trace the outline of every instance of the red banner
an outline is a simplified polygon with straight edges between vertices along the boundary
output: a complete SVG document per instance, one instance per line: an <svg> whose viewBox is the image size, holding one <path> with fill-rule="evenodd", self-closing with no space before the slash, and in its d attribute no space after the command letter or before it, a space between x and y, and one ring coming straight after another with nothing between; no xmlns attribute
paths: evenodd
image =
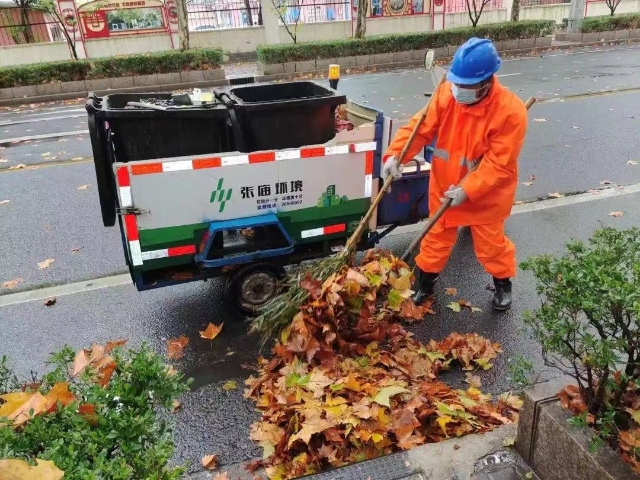
<svg viewBox="0 0 640 480"><path fill-rule="evenodd" d="M96 11L82 13L83 28L85 33L86 38L90 39L93 38L98 38L109 37L109 30L106 18L106 12L101 10L94 10Z"/></svg>

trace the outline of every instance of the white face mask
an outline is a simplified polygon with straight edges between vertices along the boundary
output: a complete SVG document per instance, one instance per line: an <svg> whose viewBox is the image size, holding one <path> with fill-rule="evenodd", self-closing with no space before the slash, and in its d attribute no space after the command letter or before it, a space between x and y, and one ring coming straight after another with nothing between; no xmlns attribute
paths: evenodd
<svg viewBox="0 0 640 480"><path fill-rule="evenodd" d="M453 95L455 99L458 103L469 105L475 103L480 100L477 96L478 90L472 89L460 88L454 84L452 84L451 87Z"/></svg>

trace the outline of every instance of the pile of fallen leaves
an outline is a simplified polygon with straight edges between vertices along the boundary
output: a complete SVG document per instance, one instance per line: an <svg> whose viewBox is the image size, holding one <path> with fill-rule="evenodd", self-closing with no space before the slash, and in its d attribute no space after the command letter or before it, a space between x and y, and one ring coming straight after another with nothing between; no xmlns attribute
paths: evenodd
<svg viewBox="0 0 640 480"><path fill-rule="evenodd" d="M429 306L416 307L410 299L413 275L406 263L382 251L369 251L360 267L345 267L322 283L310 278L305 279L301 285L309 292L309 299L282 334L273 349L273 359L259 359L258 377L248 378L245 396L254 400L263 418L252 425L250 437L264 448L264 459L251 465L251 469L265 467L271 479L291 478L379 456L418 445L475 432L482 432L516 420L521 401L515 396L504 394L495 401L478 390L479 378L468 374L470 386L467 390L456 390L437 380L438 373L456 361L465 370L488 369L500 350L498 345L476 334L452 334L441 342L419 343L397 320L416 322L431 312Z"/></svg>
<svg viewBox="0 0 640 480"><path fill-rule="evenodd" d="M583 394L576 385L568 385L557 394L560 400L562 407L570 411L573 415L583 418L586 425L593 429L601 439L617 451L625 462L629 464L636 473L640 474L640 394L634 387L630 387L622 397L623 411L611 418L617 418L619 422L625 424L624 429L617 425L613 428L598 420L589 410ZM619 378L622 373L618 372L613 376Z"/></svg>

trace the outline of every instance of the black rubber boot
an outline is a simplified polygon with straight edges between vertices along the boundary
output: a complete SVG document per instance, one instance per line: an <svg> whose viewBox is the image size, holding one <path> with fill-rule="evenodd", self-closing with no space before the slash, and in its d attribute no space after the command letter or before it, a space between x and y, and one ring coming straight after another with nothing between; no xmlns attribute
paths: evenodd
<svg viewBox="0 0 640 480"><path fill-rule="evenodd" d="M493 279L495 288L495 294L492 303L493 308L498 311L506 311L510 309L512 302L512 284L509 278L502 279L498 279L494 277Z"/></svg>
<svg viewBox="0 0 640 480"><path fill-rule="evenodd" d="M435 284L439 277L439 274L435 273L426 273L418 269L418 278L414 287L415 293L412 297L413 302L418 306L425 302L427 300L434 297L435 293Z"/></svg>

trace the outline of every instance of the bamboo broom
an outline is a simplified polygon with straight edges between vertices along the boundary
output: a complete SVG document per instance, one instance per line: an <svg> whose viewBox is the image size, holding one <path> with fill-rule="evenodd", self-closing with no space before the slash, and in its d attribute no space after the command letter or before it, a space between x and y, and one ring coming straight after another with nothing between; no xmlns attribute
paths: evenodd
<svg viewBox="0 0 640 480"><path fill-rule="evenodd" d="M287 276L283 283L283 291L259 309L258 314L251 323L250 332L259 333L263 338L263 344L274 334L289 323L308 297L308 293L301 285L301 281L307 277L323 281L333 274L341 270L355 252L357 246L371 218L375 212L379 204L393 182L393 177L389 175L356 229L347 241L343 250L337 255L327 257L310 265L303 271L294 273ZM422 111L408 140L396 161L398 166L402 165L404 159L426 117L432 99L435 95L435 91L445 82L446 72L440 79L431 97Z"/></svg>

